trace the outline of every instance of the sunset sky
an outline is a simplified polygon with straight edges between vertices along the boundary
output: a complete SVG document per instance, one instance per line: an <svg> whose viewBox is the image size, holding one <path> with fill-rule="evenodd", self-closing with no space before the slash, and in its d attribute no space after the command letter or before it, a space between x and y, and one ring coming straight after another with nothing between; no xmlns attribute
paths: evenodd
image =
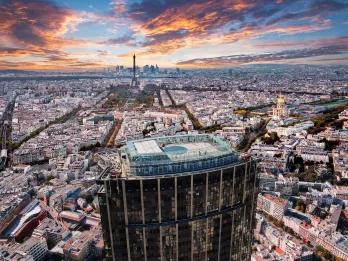
<svg viewBox="0 0 348 261"><path fill-rule="evenodd" d="M229 67L255 63L322 64L348 64L348 0L190 0L59 0L54 1L42 0L0 0L0 69L55 70L73 70L106 67L118 64L127 66L131 65L131 54L137 53L139 65L156 64L162 67Z"/></svg>

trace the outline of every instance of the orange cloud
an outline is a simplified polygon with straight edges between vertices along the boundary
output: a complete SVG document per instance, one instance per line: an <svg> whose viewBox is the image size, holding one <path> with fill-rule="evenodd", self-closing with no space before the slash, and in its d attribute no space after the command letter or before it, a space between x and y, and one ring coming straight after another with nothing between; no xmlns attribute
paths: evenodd
<svg viewBox="0 0 348 261"><path fill-rule="evenodd" d="M213 36L217 33L217 29L229 22L233 13L239 13L252 8L256 4L241 0L225 0L215 1L211 0L198 3L188 3L178 7L176 6L167 9L158 15L144 22L143 21L137 22L136 31L140 31L147 38L143 46L148 48L147 53L167 53L189 45L193 46L199 43L210 41ZM130 15L136 20L143 14L136 12Z"/></svg>
<svg viewBox="0 0 348 261"><path fill-rule="evenodd" d="M86 61L84 62L77 59L66 57L68 58L54 57L54 56L50 58L45 60L32 62L20 61L10 61L0 60L0 70L7 69L33 70L55 70L70 71L74 71L82 69L89 69L102 68L106 65L101 63L90 61Z"/></svg>
<svg viewBox="0 0 348 261"><path fill-rule="evenodd" d="M294 6L300 5L301 0L286 1L280 0L165 0L158 1L150 0L129 1L125 0L113 0L112 12L103 14L75 11L55 4L50 0L2 0L0 8L0 55L2 60L12 66L17 56L18 64L21 60L40 61L23 63L26 68L35 63L41 68L53 68L57 63L73 67L82 66L101 66L100 62L90 61L91 57L98 59L104 53L97 50L111 50L117 45L137 48L137 53L149 57L153 55L166 55L180 49L208 45L231 43L272 33L287 35L317 31L330 28L332 24L326 18L334 12L348 9L348 4L333 0L312 1L296 11L292 11ZM128 26L124 36L114 35L108 39L85 40L67 38L68 33L77 30L79 24L91 21L101 23L112 23L112 32L118 32L120 24ZM88 55L76 54L85 48L84 52L90 51L93 47L96 54ZM215 66L216 61L208 61ZM128 54L117 56L121 57Z"/></svg>
<svg viewBox="0 0 348 261"><path fill-rule="evenodd" d="M11 46L14 49L19 49L18 54L32 53L37 54L42 51L54 52L56 51L66 44L75 44L77 40L65 39L62 36L78 21L79 17L75 13L70 10L59 7L51 3L37 0L30 1L16 0L6 1L0 7L0 30L3 36L0 40L0 47L3 48Z"/></svg>
<svg viewBox="0 0 348 261"><path fill-rule="evenodd" d="M147 0L143 0L141 4L135 5L130 7L130 17L136 22L135 31L140 32L145 36L145 40L140 51L145 54L169 54L181 48L188 47L194 47L205 44L215 44L228 43L253 38L270 33L274 33L288 35L300 33L317 31L327 29L331 26L330 20L324 19L319 19L319 13L317 5L310 5L308 9L302 10L296 13L290 13L284 12L285 7L291 4L276 0L273 2L264 1L228 0L190 1L180 1L176 4L170 1L164 0L161 5L152 4ZM343 7L335 3L321 3L330 11ZM296 24L292 25L288 22L299 20L303 22L301 25ZM278 14L275 18L269 19L273 14ZM282 24L285 22L289 23L286 25ZM248 19L253 16L252 20Z"/></svg>
<svg viewBox="0 0 348 261"><path fill-rule="evenodd" d="M103 17L96 14L84 12L79 12L56 5L50 1L36 0L4 0L0 7L0 30L1 34L0 41L0 55L2 62L2 69L7 65L11 68L17 67L16 62L20 68L31 69L47 69L60 68L64 63L64 67L70 66L74 67L79 66L83 67L92 65L99 66L101 65L79 60L75 58L71 58L63 49L73 46L90 45L89 41L78 39L65 38L66 33L77 30L77 26L81 23L92 21L101 21ZM22 62L23 57L30 60L41 60L37 62ZM65 57L60 60L60 64L55 63L58 56ZM105 17L106 20L113 19L109 17Z"/></svg>
<svg viewBox="0 0 348 261"><path fill-rule="evenodd" d="M0 29L2 37L0 39L0 55L2 63L1 68L8 68L36 69L45 70L74 68L80 66L81 68L94 66L99 68L101 63L90 62L85 59L76 58L63 51L68 47L73 47L85 45L90 46L91 42L86 40L66 38L65 36L67 32L75 31L78 24L90 21L97 21L102 18L94 13L80 12L76 12L72 10L58 6L49 1L35 0L28 1L22 0L5 0L0 7ZM32 62L22 62L26 61L30 60Z"/></svg>

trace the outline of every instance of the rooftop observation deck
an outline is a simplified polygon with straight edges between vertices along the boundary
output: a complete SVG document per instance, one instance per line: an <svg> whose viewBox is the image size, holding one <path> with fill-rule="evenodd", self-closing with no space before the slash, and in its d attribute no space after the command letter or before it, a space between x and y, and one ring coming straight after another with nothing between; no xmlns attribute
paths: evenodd
<svg viewBox="0 0 348 261"><path fill-rule="evenodd" d="M229 144L220 138L211 135L203 134L195 135L183 135L145 139L127 142L127 144L120 149L121 173L117 176L124 178L130 178L167 175L179 175L184 173L211 170L216 169L239 162L239 156L237 152L233 150Z"/></svg>

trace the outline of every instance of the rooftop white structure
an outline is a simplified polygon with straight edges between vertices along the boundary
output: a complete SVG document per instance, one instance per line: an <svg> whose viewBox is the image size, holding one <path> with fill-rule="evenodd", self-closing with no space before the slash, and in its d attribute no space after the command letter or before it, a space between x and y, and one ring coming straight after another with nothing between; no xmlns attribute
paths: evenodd
<svg viewBox="0 0 348 261"><path fill-rule="evenodd" d="M238 155L227 142L215 136L203 134L201 135L181 135L148 139L128 142L120 151L122 166L122 174L127 176L132 175L145 176L158 175L175 174L215 168L221 166L232 164L238 161Z"/></svg>

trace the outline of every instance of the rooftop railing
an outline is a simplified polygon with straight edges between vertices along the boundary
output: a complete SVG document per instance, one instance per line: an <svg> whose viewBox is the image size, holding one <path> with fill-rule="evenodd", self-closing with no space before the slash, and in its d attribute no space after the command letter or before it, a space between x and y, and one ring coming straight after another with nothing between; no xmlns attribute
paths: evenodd
<svg viewBox="0 0 348 261"><path fill-rule="evenodd" d="M186 161L174 162L171 161L167 162L153 162L145 164L132 164L128 165L128 168L124 168L124 170L127 169L127 175L145 176L150 175L160 175L177 174L187 172L203 171L210 169L222 167L235 163L239 161L239 157L235 154L228 154L222 155L215 157L211 157L203 159L198 159L190 161Z"/></svg>
<svg viewBox="0 0 348 261"><path fill-rule="evenodd" d="M201 149L190 150L182 154L167 154L166 152L141 154L137 153L133 142L129 142L126 146L121 149L123 151L123 155L127 155L129 161L130 166L138 165L161 164L169 164L175 162L183 162L195 160L199 159L202 160L226 155L231 154L238 154L231 149L230 145L221 139L214 136L209 135L205 134L200 135L182 135L166 137L160 137L155 139L158 144L162 146L173 144L194 143L203 142L207 142L213 145L214 149L209 150L205 148ZM152 139L146 139L149 140L154 140Z"/></svg>

